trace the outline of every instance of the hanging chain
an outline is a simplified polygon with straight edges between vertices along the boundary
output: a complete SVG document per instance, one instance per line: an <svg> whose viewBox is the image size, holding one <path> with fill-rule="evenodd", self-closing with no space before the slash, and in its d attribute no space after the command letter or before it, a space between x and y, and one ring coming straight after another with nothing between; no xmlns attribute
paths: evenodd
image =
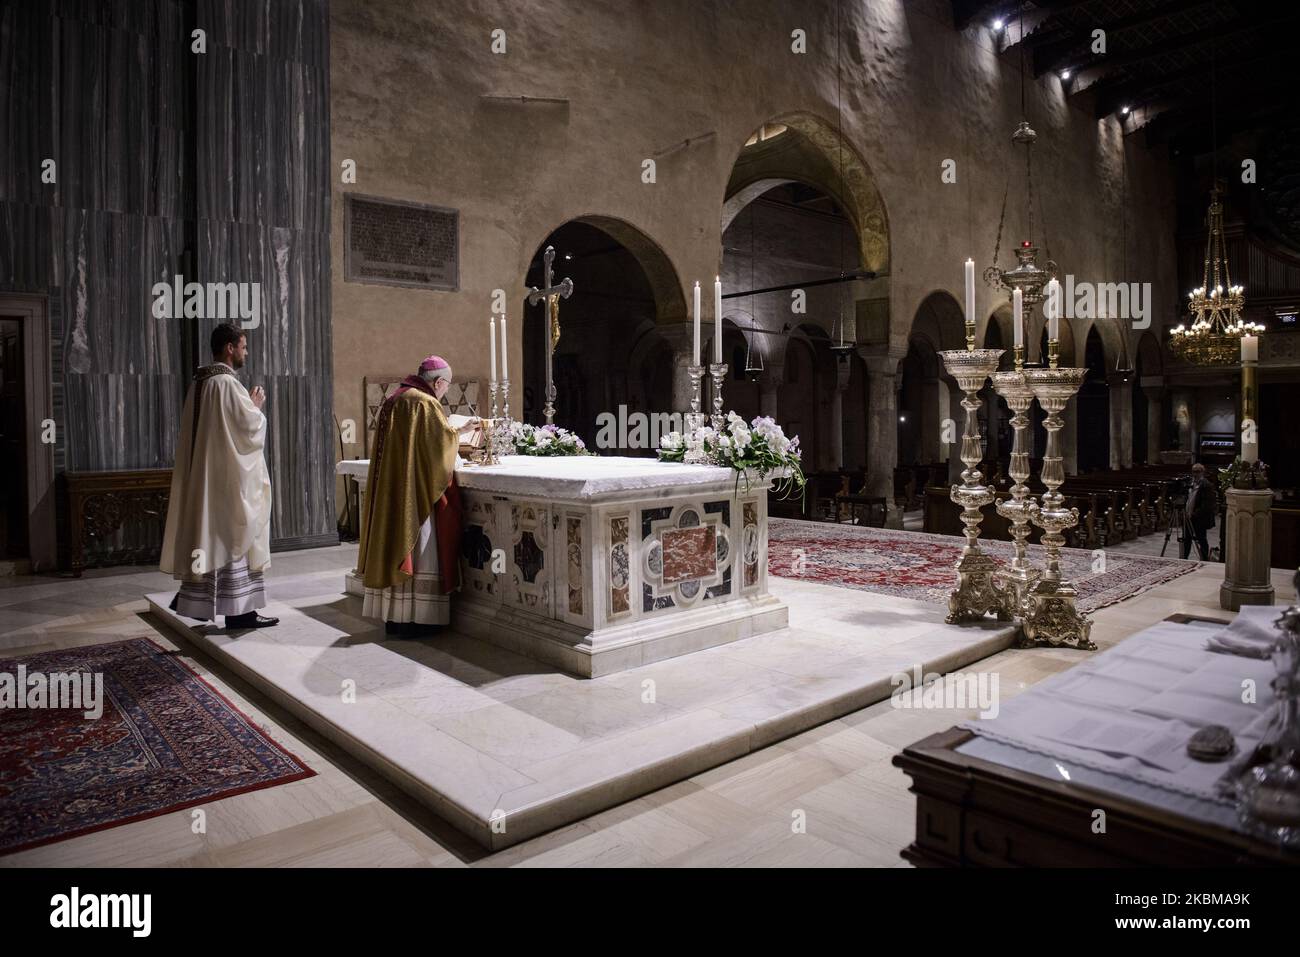
<svg viewBox="0 0 1300 957"><path fill-rule="evenodd" d="M996 270L999 257L1000 243L1004 227L1007 201L1009 193L1009 181L1010 177L1008 176L1007 181L1004 187L1004 194L996 237L992 266Z"/></svg>

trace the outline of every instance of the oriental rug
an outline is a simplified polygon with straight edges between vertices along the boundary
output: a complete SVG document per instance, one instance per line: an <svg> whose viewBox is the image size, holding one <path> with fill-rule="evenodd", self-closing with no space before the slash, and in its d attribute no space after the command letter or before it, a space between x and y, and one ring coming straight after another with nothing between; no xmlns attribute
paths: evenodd
<svg viewBox="0 0 1300 957"><path fill-rule="evenodd" d="M778 577L811 580L823 584L869 591L946 605L949 593L957 583L956 567L965 539L920 532L773 518L769 522L769 573ZM1060 565L1079 593L1078 608L1086 613L1131 597L1197 569L1199 562L1133 555L1064 548ZM980 547L1001 564L1009 564L1015 553L1011 542L980 540ZM1043 546L1029 545L1029 559L1036 568L1044 567Z"/></svg>
<svg viewBox="0 0 1300 957"><path fill-rule="evenodd" d="M256 725L172 653L143 637L0 660L0 758L0 854L5 854L312 776L316 773L265 735ZM100 717L86 717L88 700L77 700L77 707L56 707L53 693L37 699L37 690L62 685L64 703L72 699L64 676L78 677L102 710ZM102 691L95 696L92 688L102 674ZM16 694L23 694L24 708L16 707Z"/></svg>

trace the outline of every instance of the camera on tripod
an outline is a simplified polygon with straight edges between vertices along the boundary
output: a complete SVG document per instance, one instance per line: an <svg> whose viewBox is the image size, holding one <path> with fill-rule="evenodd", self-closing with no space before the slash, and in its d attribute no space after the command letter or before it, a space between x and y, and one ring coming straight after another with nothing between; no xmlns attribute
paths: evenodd
<svg viewBox="0 0 1300 957"><path fill-rule="evenodd" d="M1191 476L1183 476L1170 481L1169 496L1170 506L1177 508L1184 508L1189 494L1192 481Z"/></svg>

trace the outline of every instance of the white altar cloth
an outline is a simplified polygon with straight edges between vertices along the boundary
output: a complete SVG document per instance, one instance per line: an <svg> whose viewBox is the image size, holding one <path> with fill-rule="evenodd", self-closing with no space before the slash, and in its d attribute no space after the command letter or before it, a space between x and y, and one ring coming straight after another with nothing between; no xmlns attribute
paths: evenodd
<svg viewBox="0 0 1300 957"><path fill-rule="evenodd" d="M587 499L606 494L736 481L734 470L714 466L664 462L647 458L586 456L504 456L496 466L467 466L457 470L457 478L462 487L514 494L554 495L568 499Z"/></svg>
<svg viewBox="0 0 1300 957"><path fill-rule="evenodd" d="M495 466L460 465L455 472L463 499L462 589L453 602L452 627L583 676L598 676L787 626L789 610L767 591L767 491L774 477L741 476L729 468L661 462L656 459L594 456L554 457L508 456ZM364 496L368 460L340 461L337 472L358 478ZM361 584L353 573L347 591L357 594Z"/></svg>

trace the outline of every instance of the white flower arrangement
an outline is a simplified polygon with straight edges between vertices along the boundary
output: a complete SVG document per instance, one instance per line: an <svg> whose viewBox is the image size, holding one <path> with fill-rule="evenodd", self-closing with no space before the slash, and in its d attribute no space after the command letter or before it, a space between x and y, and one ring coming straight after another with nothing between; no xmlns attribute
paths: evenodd
<svg viewBox="0 0 1300 957"><path fill-rule="evenodd" d="M515 454L538 456L570 456L590 454L581 438L568 430L553 425L535 426L516 421L511 423L510 436L514 446Z"/></svg>
<svg viewBox="0 0 1300 957"><path fill-rule="evenodd" d="M805 482L800 463L799 437L789 438L770 416L758 416L748 424L734 411L728 413L724 427L720 429L705 425L685 433L672 432L662 437L659 452L660 460L676 462L698 459L707 463L731 468L748 477L752 472L763 478L774 472L782 473L777 487L783 487L786 494L803 489Z"/></svg>

